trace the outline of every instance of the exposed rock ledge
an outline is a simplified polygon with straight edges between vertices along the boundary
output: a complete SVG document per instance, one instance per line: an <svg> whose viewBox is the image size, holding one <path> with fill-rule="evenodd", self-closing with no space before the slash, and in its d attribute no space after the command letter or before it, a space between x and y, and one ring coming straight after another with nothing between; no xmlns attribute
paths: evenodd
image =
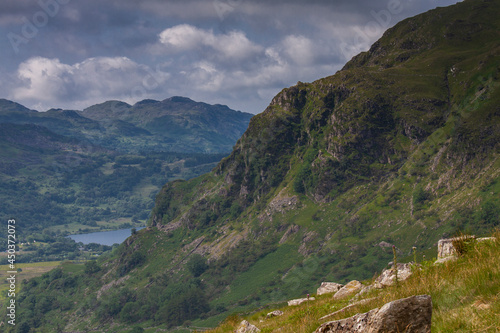
<svg viewBox="0 0 500 333"><path fill-rule="evenodd" d="M288 301L288 306L296 306L308 301L313 301L316 299L313 297L310 297L306 298L296 299Z"/></svg>
<svg viewBox="0 0 500 333"><path fill-rule="evenodd" d="M420 295L394 301L386 304L380 309L376 308L366 313L356 315L350 318L324 323L314 333L363 333L367 332L374 333L397 333L401 332L412 333L431 333L432 301L430 296L426 295Z"/></svg>
<svg viewBox="0 0 500 333"><path fill-rule="evenodd" d="M111 282L102 286L101 288L97 293L97 299L99 299L102 295L104 293L110 289L121 284L126 281L130 278L130 275L127 275L123 277L116 280L111 281Z"/></svg>
<svg viewBox="0 0 500 333"><path fill-rule="evenodd" d="M241 322L241 323L237 330L234 332L239 333L256 333L262 331L259 329L255 326L249 323L249 322L245 320Z"/></svg>
<svg viewBox="0 0 500 333"><path fill-rule="evenodd" d="M332 282L323 282L319 288L317 290L317 296L329 293L335 293L339 291L344 285Z"/></svg>
<svg viewBox="0 0 500 333"><path fill-rule="evenodd" d="M495 239L494 237L478 238L474 236L463 236L459 237L438 240L438 255L437 259L435 263L438 264L448 261L456 260L458 256L458 252L455 248L454 242L458 241L461 239L466 242L469 241L474 241L474 240L479 242L484 241L490 241Z"/></svg>
<svg viewBox="0 0 500 333"><path fill-rule="evenodd" d="M379 277L375 280L374 285L375 288L381 288L392 285L396 283L396 273L397 275L397 281L400 282L405 280L413 274L412 264L406 263L398 263L396 267L394 265L390 268L383 271Z"/></svg>

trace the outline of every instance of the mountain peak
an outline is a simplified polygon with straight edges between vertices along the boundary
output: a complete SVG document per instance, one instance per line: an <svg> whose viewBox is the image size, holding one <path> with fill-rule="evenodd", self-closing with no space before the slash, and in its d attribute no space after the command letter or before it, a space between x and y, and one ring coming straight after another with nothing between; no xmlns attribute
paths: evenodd
<svg viewBox="0 0 500 333"><path fill-rule="evenodd" d="M96 120L100 120L114 118L118 118L122 115L126 113L132 106L124 102L115 100L111 100L103 103L94 105L87 108L83 110L80 114L85 117Z"/></svg>
<svg viewBox="0 0 500 333"><path fill-rule="evenodd" d="M191 99L186 97L178 96L174 96L167 99L163 100L163 102L183 103L194 103L196 102Z"/></svg>
<svg viewBox="0 0 500 333"><path fill-rule="evenodd" d="M31 110L20 104L6 99L0 99L0 111L10 111L10 112L14 111L23 112L36 112L35 110Z"/></svg>
<svg viewBox="0 0 500 333"><path fill-rule="evenodd" d="M150 99L147 99L140 101L135 104L134 107L145 105L150 105L159 103L161 102L156 100Z"/></svg>

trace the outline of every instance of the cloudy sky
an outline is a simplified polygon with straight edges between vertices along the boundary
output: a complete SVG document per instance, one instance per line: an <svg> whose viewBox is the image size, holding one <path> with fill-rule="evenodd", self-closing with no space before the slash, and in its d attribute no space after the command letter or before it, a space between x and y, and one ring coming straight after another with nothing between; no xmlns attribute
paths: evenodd
<svg viewBox="0 0 500 333"><path fill-rule="evenodd" d="M389 27L406 18L439 6L445 6L458 2L451 0L187 0L0 0L0 97L16 101L28 107L42 111L52 108L80 109L112 99L133 103L148 98L160 100L178 95L213 104L225 104L234 109L255 113L263 111L275 94L285 87L293 85L298 81L309 82L335 73L354 55L367 49Z"/></svg>

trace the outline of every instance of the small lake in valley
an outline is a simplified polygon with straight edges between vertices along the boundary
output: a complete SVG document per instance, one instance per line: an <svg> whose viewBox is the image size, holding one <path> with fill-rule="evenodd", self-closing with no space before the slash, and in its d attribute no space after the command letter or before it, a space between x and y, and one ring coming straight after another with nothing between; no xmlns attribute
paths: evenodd
<svg viewBox="0 0 500 333"><path fill-rule="evenodd" d="M90 233L85 234L69 235L68 237L78 242L82 242L84 244L94 243L111 246L116 243L120 244L131 235L132 227L127 229L123 229L111 231L107 231ZM138 231L145 227L140 227L135 229Z"/></svg>

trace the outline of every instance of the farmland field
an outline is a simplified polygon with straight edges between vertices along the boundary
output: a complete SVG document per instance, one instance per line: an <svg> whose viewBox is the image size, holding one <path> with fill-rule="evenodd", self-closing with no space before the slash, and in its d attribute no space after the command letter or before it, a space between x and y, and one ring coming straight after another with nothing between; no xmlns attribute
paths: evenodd
<svg viewBox="0 0 500 333"><path fill-rule="evenodd" d="M40 276L49 271L61 265L61 261L56 261L52 262L42 262L34 263L16 264L16 269L21 269L21 271L16 274L16 293L20 292L21 283L24 279L28 280L34 277ZM0 303L8 296L6 292L9 288L9 284L6 279L11 275L7 273L9 269L8 265L0 265Z"/></svg>

